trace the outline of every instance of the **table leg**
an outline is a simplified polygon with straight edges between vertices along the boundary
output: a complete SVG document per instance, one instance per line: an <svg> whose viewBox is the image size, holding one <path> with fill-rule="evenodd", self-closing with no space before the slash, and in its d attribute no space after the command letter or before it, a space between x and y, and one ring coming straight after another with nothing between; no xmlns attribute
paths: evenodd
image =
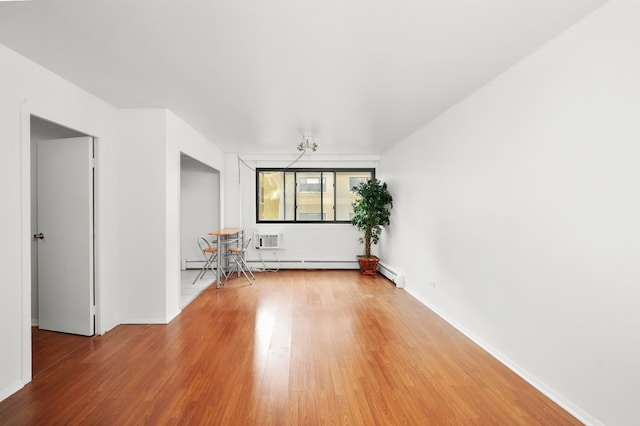
<svg viewBox="0 0 640 426"><path fill-rule="evenodd" d="M216 281L216 288L219 289L221 285L220 273L222 265L221 258L223 254L222 251L222 237L221 235L217 235L217 245L218 249L217 258Z"/></svg>

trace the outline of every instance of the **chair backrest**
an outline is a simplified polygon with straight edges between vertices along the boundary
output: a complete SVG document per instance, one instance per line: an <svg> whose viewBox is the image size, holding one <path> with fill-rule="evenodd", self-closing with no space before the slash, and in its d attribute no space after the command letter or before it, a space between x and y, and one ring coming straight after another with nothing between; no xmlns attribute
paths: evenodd
<svg viewBox="0 0 640 426"><path fill-rule="evenodd" d="M229 250L234 253L242 253L246 252L251 240L250 236L248 239L244 241L244 243L241 247L237 246L235 247L231 247ZM240 241L240 238L236 239L231 241L233 243Z"/></svg>
<svg viewBox="0 0 640 426"><path fill-rule="evenodd" d="M210 249L212 246L212 244L207 237L203 236L199 236L197 240L197 243L203 256L207 257L205 250L206 249Z"/></svg>
<svg viewBox="0 0 640 426"><path fill-rule="evenodd" d="M246 250L248 248L251 241L252 237L249 237L244 244L243 249Z"/></svg>

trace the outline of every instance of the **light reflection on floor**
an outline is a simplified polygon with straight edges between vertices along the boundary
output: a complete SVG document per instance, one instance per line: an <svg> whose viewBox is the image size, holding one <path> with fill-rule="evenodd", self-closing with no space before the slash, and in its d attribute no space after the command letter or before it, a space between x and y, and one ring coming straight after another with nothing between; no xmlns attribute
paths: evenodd
<svg viewBox="0 0 640 426"><path fill-rule="evenodd" d="M256 314L255 333L254 358L254 367L255 371L262 371L265 366L270 347L274 329L277 305L273 304L263 303L258 307Z"/></svg>

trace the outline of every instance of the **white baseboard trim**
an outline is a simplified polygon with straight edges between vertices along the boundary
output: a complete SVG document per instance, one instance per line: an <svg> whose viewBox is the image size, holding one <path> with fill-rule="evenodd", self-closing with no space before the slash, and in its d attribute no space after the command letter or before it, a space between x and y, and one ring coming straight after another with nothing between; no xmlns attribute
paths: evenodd
<svg viewBox="0 0 640 426"><path fill-rule="evenodd" d="M176 309L176 310L169 314L168 315L166 319L166 324L170 323L170 322L178 316L181 312L181 310L180 309Z"/></svg>
<svg viewBox="0 0 640 426"><path fill-rule="evenodd" d="M603 423L576 405L540 380L535 376L522 367L505 356L490 345L450 318L439 309L417 295L409 289L405 289L409 294L435 313L441 318L476 344L486 351L492 356L520 377L534 387L577 419L586 425L595 426L605 426Z"/></svg>
<svg viewBox="0 0 640 426"><path fill-rule="evenodd" d="M17 381L9 385L0 390L0 401L2 401L10 396L24 387L26 383L24 383L21 381Z"/></svg>
<svg viewBox="0 0 640 426"><path fill-rule="evenodd" d="M101 330L100 331L99 329L97 334L102 335L103 335L110 331L119 325L121 324L119 323L111 321L105 324L104 324Z"/></svg>
<svg viewBox="0 0 640 426"><path fill-rule="evenodd" d="M315 260L264 260L250 259L246 262L252 270L257 271L265 267L270 270L277 269L359 269L358 262L356 261Z"/></svg>
<svg viewBox="0 0 640 426"><path fill-rule="evenodd" d="M245 261L253 271L258 271L266 266L266 269L351 269L359 269L358 262L354 261L317 260L267 260L249 259ZM187 270L197 270L202 268L194 266L195 262L192 262L187 266Z"/></svg>

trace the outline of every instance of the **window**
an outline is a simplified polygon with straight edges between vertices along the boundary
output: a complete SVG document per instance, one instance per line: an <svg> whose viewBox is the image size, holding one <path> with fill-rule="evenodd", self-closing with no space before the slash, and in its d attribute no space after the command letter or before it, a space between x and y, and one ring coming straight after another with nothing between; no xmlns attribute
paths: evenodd
<svg viewBox="0 0 640 426"><path fill-rule="evenodd" d="M373 169L289 169L285 171L277 169L258 169L256 175L257 222L266 222L335 223L349 222L353 214L352 203L355 199L355 194L350 191L352 187L375 176Z"/></svg>
<svg viewBox="0 0 640 426"><path fill-rule="evenodd" d="M327 217L325 213L319 214L321 213L301 213L299 214L299 218L300 220L311 221L318 221L323 220Z"/></svg>
<svg viewBox="0 0 640 426"><path fill-rule="evenodd" d="M322 192L326 191L326 177L321 179L317 177L300 177L298 183L299 181L299 192Z"/></svg>
<svg viewBox="0 0 640 426"><path fill-rule="evenodd" d="M352 188L359 185L360 183L364 183L370 178L366 177L350 176L349 179L349 187Z"/></svg>

